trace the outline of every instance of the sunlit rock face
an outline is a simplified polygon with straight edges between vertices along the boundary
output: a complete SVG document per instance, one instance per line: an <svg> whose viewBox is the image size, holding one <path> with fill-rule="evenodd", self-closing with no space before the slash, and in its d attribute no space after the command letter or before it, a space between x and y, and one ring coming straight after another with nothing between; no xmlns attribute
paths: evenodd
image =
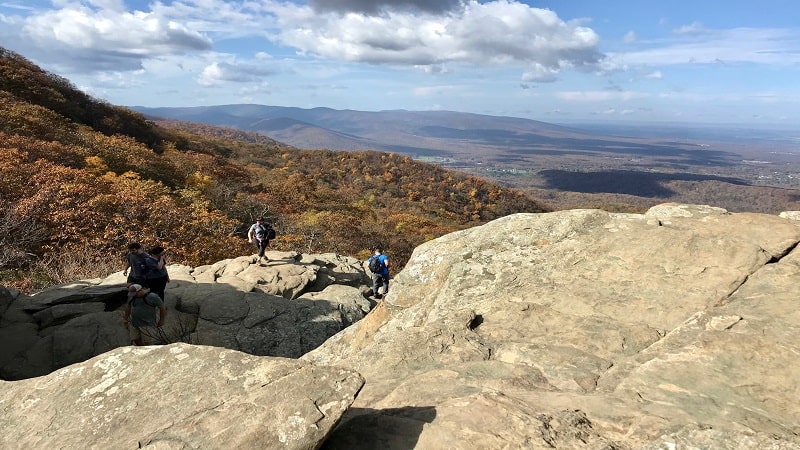
<svg viewBox="0 0 800 450"><path fill-rule="evenodd" d="M304 356L303 360L352 368L366 377L365 386L324 449L392 448L621 448L631 449L696 448L727 449L800 448L800 408L796 400L800 391L800 311L796 289L800 276L800 224L789 215L732 214L716 207L664 204L639 215L580 210L508 216L485 225L445 236L419 246L383 301L362 320Z"/></svg>
<svg viewBox="0 0 800 450"><path fill-rule="evenodd" d="M168 267L171 280L165 292L167 311L166 323L154 341L164 343L180 342L217 346L263 356L298 357L321 344L329 337L362 318L373 305L367 297L371 282L359 260L332 254L313 255L277 252L268 252L271 262L258 265L256 256L244 256L196 268L174 265ZM0 348L0 379L15 380L40 376L122 346L130 345L130 338L121 318L126 299L125 276L117 273L104 279L79 281L26 296L0 288L0 337L4 345Z"/></svg>

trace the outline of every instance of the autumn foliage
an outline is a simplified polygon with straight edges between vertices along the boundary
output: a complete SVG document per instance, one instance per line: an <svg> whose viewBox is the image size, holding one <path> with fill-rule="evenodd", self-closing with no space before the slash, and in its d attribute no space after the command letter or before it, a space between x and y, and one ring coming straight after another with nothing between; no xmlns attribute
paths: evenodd
<svg viewBox="0 0 800 450"><path fill-rule="evenodd" d="M248 226L259 216L266 216L280 233L274 248L304 252L335 252L364 258L371 243L381 241L400 267L418 244L448 232L479 224L510 213L544 211L542 206L519 192L393 154L374 152L301 151L259 135L193 124L166 122L158 125L125 108L112 106L83 94L60 77L43 71L18 54L0 49L0 282L29 290L64 280L64 267L77 267L71 272L78 277L103 276L122 267L121 258L128 243L136 240L146 247L165 246L174 261L194 266L254 252L245 239Z"/></svg>

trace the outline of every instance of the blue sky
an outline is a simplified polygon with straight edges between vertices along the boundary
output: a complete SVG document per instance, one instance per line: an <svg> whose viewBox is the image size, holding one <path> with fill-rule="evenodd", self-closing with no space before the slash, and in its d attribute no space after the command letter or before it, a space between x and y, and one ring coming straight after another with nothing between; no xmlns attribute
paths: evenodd
<svg viewBox="0 0 800 450"><path fill-rule="evenodd" d="M191 106L241 103L362 110L448 110L520 117L558 123L585 121L723 123L800 126L800 15L794 0L563 0L559 1L367 0L0 0L0 46L18 52L33 62L70 80L76 87L113 104L135 106Z"/></svg>

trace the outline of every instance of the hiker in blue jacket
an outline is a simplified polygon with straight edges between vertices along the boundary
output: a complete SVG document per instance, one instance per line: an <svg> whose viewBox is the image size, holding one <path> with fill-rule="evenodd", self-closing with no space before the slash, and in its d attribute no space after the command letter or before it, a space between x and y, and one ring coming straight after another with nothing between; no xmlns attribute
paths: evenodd
<svg viewBox="0 0 800 450"><path fill-rule="evenodd" d="M368 267L372 273L373 289L373 294L376 299L380 299L388 293L390 274L389 276L390 262L389 257L383 253L383 249L381 245L375 245L372 249L374 253L373 254L368 261ZM383 291L381 294L380 287L384 287Z"/></svg>

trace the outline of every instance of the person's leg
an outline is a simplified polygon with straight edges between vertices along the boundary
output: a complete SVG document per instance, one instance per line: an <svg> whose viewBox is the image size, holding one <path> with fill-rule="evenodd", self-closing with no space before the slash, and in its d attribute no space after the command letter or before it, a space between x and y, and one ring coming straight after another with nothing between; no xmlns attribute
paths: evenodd
<svg viewBox="0 0 800 450"><path fill-rule="evenodd" d="M152 281L152 290L165 302L165 289L167 282L167 277L165 276L160 278L159 278Z"/></svg>
<svg viewBox="0 0 800 450"><path fill-rule="evenodd" d="M376 299L380 299L381 297L379 289L382 285L381 278L381 276L377 274L372 274L373 288L373 295Z"/></svg>
<svg viewBox="0 0 800 450"><path fill-rule="evenodd" d="M141 346L143 345L141 332L140 332L139 328L136 327L132 325L129 325L129 335L133 344L137 346Z"/></svg>
<svg viewBox="0 0 800 450"><path fill-rule="evenodd" d="M141 336L140 341L142 343L138 345L162 345L168 343L161 337L165 334L156 327L150 326L140 327Z"/></svg>

